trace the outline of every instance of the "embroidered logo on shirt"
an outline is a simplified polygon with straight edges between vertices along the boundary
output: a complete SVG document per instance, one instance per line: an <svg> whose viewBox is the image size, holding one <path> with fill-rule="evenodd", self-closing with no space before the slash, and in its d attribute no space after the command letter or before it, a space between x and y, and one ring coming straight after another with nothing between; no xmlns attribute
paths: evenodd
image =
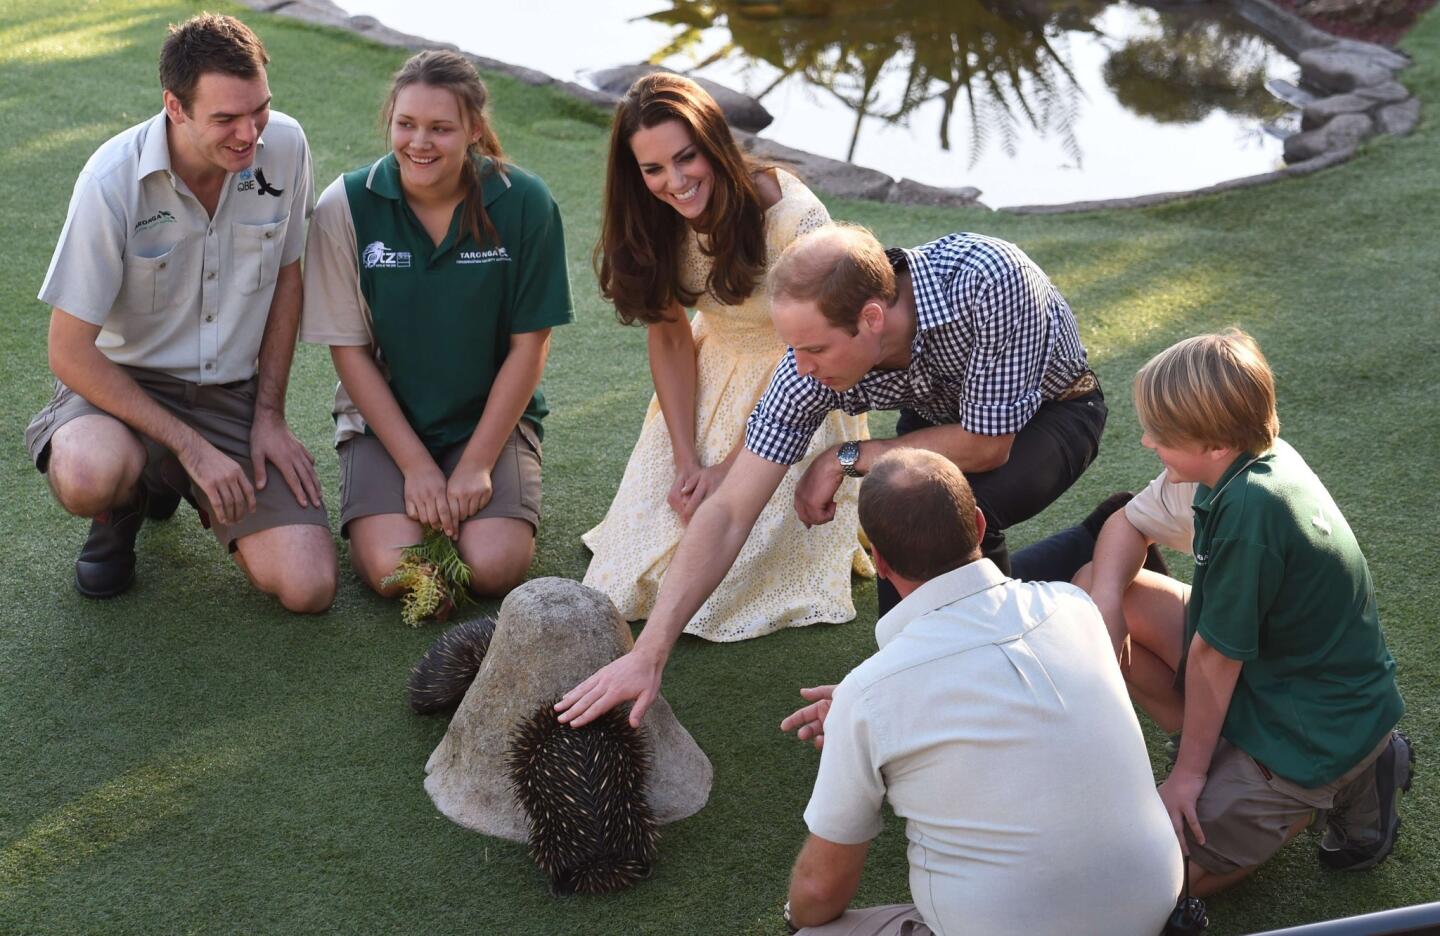
<svg viewBox="0 0 1440 936"><path fill-rule="evenodd" d="M171 223L175 223L176 219L170 211L161 209L157 211L155 214L136 223L133 230L135 232L154 226Z"/></svg>
<svg viewBox="0 0 1440 936"><path fill-rule="evenodd" d="M379 268L407 268L411 266L411 253L407 251L393 251L386 247L382 241L375 241L368 245L362 253L362 262L364 267L368 269Z"/></svg>
<svg viewBox="0 0 1440 936"><path fill-rule="evenodd" d="M271 195L279 198L283 193L283 189L275 188L269 185L266 180L262 169L255 169L255 177L259 185L259 195Z"/></svg>
<svg viewBox="0 0 1440 936"><path fill-rule="evenodd" d="M511 259L506 248L502 246L495 248L477 251L460 251L457 260L457 264L479 264L504 261L509 263Z"/></svg>
<svg viewBox="0 0 1440 936"><path fill-rule="evenodd" d="M236 187L236 191L250 191L255 189L254 170L247 168L238 174L238 182Z"/></svg>

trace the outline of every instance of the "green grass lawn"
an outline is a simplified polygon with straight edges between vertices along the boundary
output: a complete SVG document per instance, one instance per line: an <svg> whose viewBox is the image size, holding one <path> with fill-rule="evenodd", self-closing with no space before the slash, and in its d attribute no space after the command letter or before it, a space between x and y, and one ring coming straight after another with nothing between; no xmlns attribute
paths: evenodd
<svg viewBox="0 0 1440 936"><path fill-rule="evenodd" d="M169 2L0 0L0 214L5 230L0 282L5 378L0 388L5 550L0 582L0 933L169 932L774 933L817 757L775 729L802 685L833 681L873 650L874 588L857 584L860 619L727 646L684 639L670 662L665 695L716 766L712 800L696 817L664 828L655 879L613 897L553 900L522 847L465 831L437 814L421 786L424 764L446 723L410 715L403 700L406 672L440 628L409 629L346 570L334 609L322 618L291 617L251 590L188 510L142 533L138 587L111 603L84 601L71 590L72 563L87 526L56 508L22 450L22 428L51 392L45 349L47 310L35 301L77 172L99 142L157 111L155 59L165 26L200 8ZM1440 799L1433 779L1437 734L1437 456L1440 452L1440 241L1435 232L1440 190L1440 14L1431 11L1404 44L1418 62L1403 78L1426 102L1427 123L1411 138L1373 143L1351 164L1302 180L1139 212L1037 218L832 201L834 215L871 225L886 243L915 244L961 228L1018 241L1069 296L1113 407L1104 456L1059 505L1015 533L1021 543L1067 524L1110 490L1140 486L1159 466L1139 445L1127 381L1147 357L1180 337L1237 323L1258 335L1278 374L1283 432L1327 482L1368 552L1421 766L1398 849L1380 870L1347 877L1320 870L1308 834L1236 890L1210 902L1214 933L1240 933L1420 902L1440 896ZM545 517L534 574L580 578L589 559L578 537L607 509L651 391L641 330L619 328L597 294L588 259L597 229L607 117L554 94L493 78L495 125L512 157L547 180L565 213L578 321L557 332L545 386L555 412L547 423ZM319 186L380 152L375 109L402 54L338 33L244 11L269 46L275 105L303 122L314 148ZM323 348L299 351L289 393L290 420L318 456L332 512L339 501L327 406L335 376ZM894 820L873 847L859 903L908 900L903 834Z"/></svg>

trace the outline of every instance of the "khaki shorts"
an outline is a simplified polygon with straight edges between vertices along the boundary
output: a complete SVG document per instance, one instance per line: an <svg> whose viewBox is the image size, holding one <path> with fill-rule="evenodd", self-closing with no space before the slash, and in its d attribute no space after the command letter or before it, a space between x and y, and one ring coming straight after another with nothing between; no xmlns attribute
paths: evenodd
<svg viewBox="0 0 1440 936"><path fill-rule="evenodd" d="M197 385L157 371L122 367L150 398L197 432L210 444L239 463L252 482L254 475L249 456L249 439L259 378L225 385ZM174 454L150 438L139 435L148 455L141 482L153 491L169 489L188 494L202 511L201 520L228 550L233 551L235 540L264 530L291 525L330 526L325 506L301 507L277 470L269 469L266 489L256 491L256 508L232 525L219 524L205 494L191 482ZM83 415L109 415L57 380L54 398L30 421L25 433L26 447L38 471L47 472L51 438L60 427Z"/></svg>
<svg viewBox="0 0 1440 936"><path fill-rule="evenodd" d="M838 919L820 926L802 928L797 932L806 936L932 936L932 932L913 904L893 904L845 911Z"/></svg>
<svg viewBox="0 0 1440 936"><path fill-rule="evenodd" d="M1286 842L1289 828L1300 820L1311 821L1319 810L1331 809L1336 794L1366 770L1384 750L1390 739L1388 731L1378 747L1340 778L1319 788L1306 788L1278 776L1228 741L1221 739L1212 758L1207 781L1196 806L1197 817L1207 840L1203 846L1196 843L1187 827L1186 834L1192 859L1211 873L1222 874L1263 864Z"/></svg>
<svg viewBox="0 0 1440 936"><path fill-rule="evenodd" d="M337 447L341 468L341 533L348 538L348 524L357 518L386 514L405 514L403 474L378 438L361 434L341 442ZM541 461L540 444L533 426L522 419L506 442L491 473L492 497L485 507L470 519L511 518L524 520L538 531L541 503ZM461 442L442 451L436 461L447 478L456 467L466 445Z"/></svg>

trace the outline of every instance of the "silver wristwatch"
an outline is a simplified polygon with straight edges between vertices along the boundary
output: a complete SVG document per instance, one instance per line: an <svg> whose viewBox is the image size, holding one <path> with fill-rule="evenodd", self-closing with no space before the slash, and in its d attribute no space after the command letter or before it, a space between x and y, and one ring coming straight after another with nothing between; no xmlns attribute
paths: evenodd
<svg viewBox="0 0 1440 936"><path fill-rule="evenodd" d="M861 473L855 469L860 453L860 446L858 441L846 441L840 445L837 454L837 458L842 472L845 476L855 478L861 477Z"/></svg>

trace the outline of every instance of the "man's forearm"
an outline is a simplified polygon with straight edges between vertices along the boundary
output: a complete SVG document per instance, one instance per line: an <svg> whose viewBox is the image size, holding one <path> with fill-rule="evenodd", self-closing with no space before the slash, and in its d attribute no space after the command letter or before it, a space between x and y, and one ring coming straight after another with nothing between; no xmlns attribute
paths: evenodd
<svg viewBox="0 0 1440 936"><path fill-rule="evenodd" d="M846 910L859 887L869 843L843 844L831 842L811 833L800 851L793 870L788 895L791 922L800 927L823 925L837 918Z"/></svg>
<svg viewBox="0 0 1440 936"><path fill-rule="evenodd" d="M57 309L52 314L49 342L49 360L52 371L63 383L90 403L173 452L180 454L207 443L198 433L150 398L123 369L108 359L93 343L100 329L82 322Z"/></svg>
<svg viewBox="0 0 1440 936"><path fill-rule="evenodd" d="M296 261L284 267L279 271L262 338L257 365L258 381L256 408L284 416L288 379L292 364L303 299L303 290L300 263Z"/></svg>
<svg viewBox="0 0 1440 936"><path fill-rule="evenodd" d="M787 471L787 466L768 461L743 450L717 492L700 506L686 530L664 577L654 608L634 648L663 663L687 623L719 585L732 566L757 519Z"/></svg>
<svg viewBox="0 0 1440 936"><path fill-rule="evenodd" d="M868 473L871 465L888 451L903 447L925 449L942 455L966 473L980 473L1002 467L1008 460L1014 435L992 436L974 434L957 425L944 425L924 428L892 439L869 440L862 442L856 468L862 474Z"/></svg>

